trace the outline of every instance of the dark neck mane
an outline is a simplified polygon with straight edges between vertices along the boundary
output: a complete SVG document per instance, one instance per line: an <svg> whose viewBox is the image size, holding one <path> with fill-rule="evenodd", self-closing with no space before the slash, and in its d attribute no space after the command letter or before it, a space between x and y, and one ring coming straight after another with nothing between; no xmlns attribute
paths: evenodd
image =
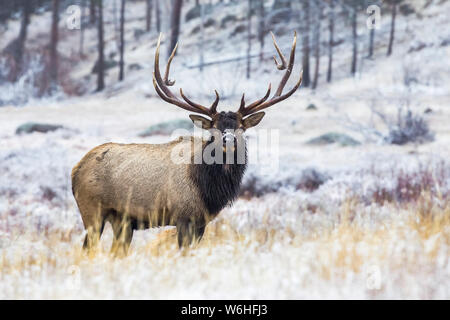
<svg viewBox="0 0 450 320"><path fill-rule="evenodd" d="M206 208L211 215L216 215L227 205L233 202L237 198L240 188L242 178L246 169L247 161L247 157L244 164L236 164L236 160L234 164L208 164L204 163L191 165L191 176L199 191Z"/></svg>

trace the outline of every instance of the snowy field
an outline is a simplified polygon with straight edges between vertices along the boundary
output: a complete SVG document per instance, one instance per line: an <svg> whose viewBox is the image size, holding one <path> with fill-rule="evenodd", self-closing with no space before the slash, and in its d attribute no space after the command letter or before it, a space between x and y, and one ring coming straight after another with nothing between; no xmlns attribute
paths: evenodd
<svg viewBox="0 0 450 320"><path fill-rule="evenodd" d="M421 19L400 17L393 57L385 57L385 46L378 49L375 60L364 60L365 73L326 84L322 76L320 87L316 92L302 88L290 99L270 109L258 128L248 132L249 140L255 140L259 131L277 132L277 164L264 171L258 163L250 165L243 184L250 193L240 198L207 227L204 239L195 247L181 251L177 249L174 228L162 228L136 232L127 258L115 259L108 254L112 239L112 229L107 225L98 251L88 256L81 249L85 233L71 190L70 173L73 166L93 147L109 141L128 143L160 143L172 139L167 136L138 137L150 125L173 119L187 119L187 113L158 99L151 85L151 66L155 40L130 51L131 60L146 61L143 69L130 74L123 83L100 93L94 93L81 97L32 100L24 107L6 106L0 108L0 299L132 298L143 299L300 299L307 298L406 299L450 299L450 46L441 46L442 40L450 37L449 23L450 2L443 2L424 11ZM212 92L218 82L223 83L222 91L230 96L218 108L238 110L239 93L248 89L250 99L262 96L270 79L274 85L280 77L269 59L264 67L269 71L254 69L259 81L240 79L235 97L232 82L234 69L205 72L201 88L210 95L200 95L193 77L199 77L198 70L183 68L183 63L175 58L171 73L185 92L193 92L201 102L212 101ZM380 131L385 129L371 111L373 105L395 117L398 105L408 106L414 113L423 115L435 135L434 141L423 144L389 145L367 137L350 128L348 115L354 122L372 125ZM318 146L307 144L308 140L328 132L346 133L362 143L353 147L334 144ZM44 134L15 135L16 127L29 121L60 124L66 128ZM302 177L312 170L323 176L323 183L313 188L302 185ZM340 57L337 51L337 77L348 65L349 56ZM417 81L407 86L404 82L405 73L413 74ZM179 60L197 48L188 45L184 53L180 50ZM421 42L427 43L422 50L409 52L410 48ZM288 34L279 41L287 48L293 35ZM88 72L88 63L79 65L79 75ZM264 157L264 150L254 148L249 153ZM317 105L317 111L305 110L310 103ZM108 79L115 82L116 73L110 72ZM251 190L261 191L257 197ZM423 114L428 107L432 112Z"/></svg>

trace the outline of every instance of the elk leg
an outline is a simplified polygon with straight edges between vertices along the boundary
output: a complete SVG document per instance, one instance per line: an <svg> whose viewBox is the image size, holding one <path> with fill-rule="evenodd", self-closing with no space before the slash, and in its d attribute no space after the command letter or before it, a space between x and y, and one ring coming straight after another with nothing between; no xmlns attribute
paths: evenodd
<svg viewBox="0 0 450 320"><path fill-rule="evenodd" d="M111 249L111 253L117 256L124 256L126 255L132 240L133 234L133 230L132 221L128 218L121 217L120 215L116 215L112 220L111 223L113 230L114 235Z"/></svg>
<svg viewBox="0 0 450 320"><path fill-rule="evenodd" d="M100 222L99 221L100 226L92 226L88 227L86 236L85 237L83 245L83 249L88 250L89 250L97 246L103 231L104 227L104 221Z"/></svg>
<svg viewBox="0 0 450 320"><path fill-rule="evenodd" d="M195 235L196 240L199 241L202 239L206 226L207 225L204 225L195 229L196 234Z"/></svg>
<svg viewBox="0 0 450 320"><path fill-rule="evenodd" d="M193 239L193 225L190 219L188 219L182 218L177 221L176 230L177 228L177 237L179 248L181 248L184 246L189 246L191 243Z"/></svg>
<svg viewBox="0 0 450 320"><path fill-rule="evenodd" d="M177 230L177 237L179 248L186 247L190 246L194 241L198 241L202 238L205 228L204 223L197 223L191 219L187 218L183 218L178 221L176 226ZM201 227L198 226L201 225Z"/></svg>
<svg viewBox="0 0 450 320"><path fill-rule="evenodd" d="M80 206L80 210L85 228L87 232L84 241L83 245L83 249L89 250L97 246L102 234L104 227L105 223L104 216L104 211L100 208L94 208L84 207Z"/></svg>

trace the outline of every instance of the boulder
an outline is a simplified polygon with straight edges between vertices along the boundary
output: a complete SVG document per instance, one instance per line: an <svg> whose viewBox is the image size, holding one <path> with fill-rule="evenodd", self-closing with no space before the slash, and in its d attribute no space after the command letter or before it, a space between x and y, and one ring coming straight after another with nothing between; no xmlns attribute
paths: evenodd
<svg viewBox="0 0 450 320"><path fill-rule="evenodd" d="M315 104L309 104L306 109L306 110L310 111L314 111L318 109Z"/></svg>
<svg viewBox="0 0 450 320"><path fill-rule="evenodd" d="M345 134L333 132L329 132L307 141L307 144L314 145L326 145L336 143L340 144L342 146L356 146L361 144L360 142Z"/></svg>
<svg viewBox="0 0 450 320"><path fill-rule="evenodd" d="M35 132L45 133L54 131L65 128L61 125L46 124L40 123L29 122L21 125L16 129L16 134L20 135L23 134L29 134Z"/></svg>
<svg viewBox="0 0 450 320"><path fill-rule="evenodd" d="M136 71L141 70L143 69L142 65L141 65L138 63L131 63L128 67L129 70L132 71Z"/></svg>
<svg viewBox="0 0 450 320"><path fill-rule="evenodd" d="M174 130L180 129L191 130L193 129L193 125L192 121L183 119L177 119L179 120L175 120L159 123L151 126L147 129L139 134L140 137L146 137L154 135L171 135Z"/></svg>

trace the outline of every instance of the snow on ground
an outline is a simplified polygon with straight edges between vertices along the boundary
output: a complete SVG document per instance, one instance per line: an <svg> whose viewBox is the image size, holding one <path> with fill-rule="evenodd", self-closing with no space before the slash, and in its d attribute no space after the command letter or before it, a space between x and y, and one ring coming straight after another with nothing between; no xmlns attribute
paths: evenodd
<svg viewBox="0 0 450 320"><path fill-rule="evenodd" d="M153 43L139 46L129 55L137 61L147 61L146 68L128 75L124 84L114 85L105 92L71 99L31 101L26 107L0 107L0 298L192 298L196 299L253 298L354 298L371 299L394 298L450 298L450 111L448 47L439 47L440 39L450 36L444 12L448 15L450 4L446 2L439 6L432 6L418 19L399 17L399 29L393 56L386 59L380 49L374 61L365 61L365 71L355 79L344 78L327 85L322 83L316 92L301 88L293 97L270 110L258 128L247 133L252 142L264 131L278 134L277 159L268 170L261 170L261 164L250 164L245 180L255 177L255 187L276 187L274 191L258 197L240 198L208 226L203 241L194 248L182 252L176 249L172 227L136 232L128 257L114 260L108 253L113 231L107 226L98 254L88 256L80 250L85 232L71 192L70 170L88 150L105 142L160 143L171 139L163 136L141 138L137 135L150 125L173 119L187 118L187 113L156 98L150 80ZM434 112L424 115L436 135L436 140L428 144L397 146L365 142L362 136L345 128L337 118L346 113L356 121L371 123L370 105L389 110L407 102L413 111L421 113L429 106ZM217 83L224 82L222 89L228 97L220 107L237 109L240 91L250 87L249 97L255 99L265 91L269 79L275 84L279 76L267 61L267 73L256 71L261 81L238 79L239 91L233 96L232 71L212 68L203 76L202 89L212 91ZM172 67L177 83L202 101L207 101L207 95L198 95L198 70L184 69L181 50ZM363 142L360 146L343 147L338 145L312 146L304 142L328 131L344 132ZM46 134L15 135L15 128L28 121L62 124L67 128ZM313 168L327 176L327 180L314 191L297 188L296 183L304 170ZM418 52L407 53L413 43L404 29L414 29L414 41L428 40L430 46ZM419 82L406 88L403 82L405 66L412 69ZM345 66L346 57L337 57L338 71ZM249 155L265 154L256 144ZM187 40L186 55L197 48ZM317 104L318 111L307 111L306 106L311 103ZM292 36L286 35L280 42L288 47ZM77 71L83 74L89 73L87 63ZM436 29L439 36L427 38ZM139 10L135 4L128 10ZM111 73L107 81L115 81Z"/></svg>

